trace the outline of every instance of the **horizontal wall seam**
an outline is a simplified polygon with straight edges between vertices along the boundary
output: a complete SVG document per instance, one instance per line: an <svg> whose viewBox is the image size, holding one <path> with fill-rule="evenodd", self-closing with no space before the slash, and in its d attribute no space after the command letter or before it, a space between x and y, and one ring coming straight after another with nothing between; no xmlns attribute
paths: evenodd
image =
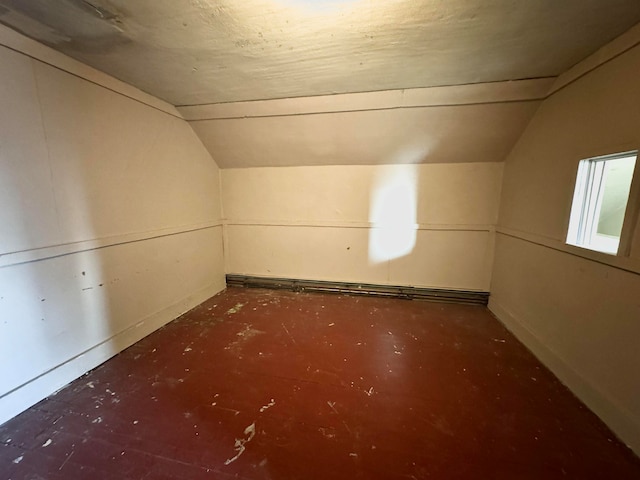
<svg viewBox="0 0 640 480"><path fill-rule="evenodd" d="M497 80L482 82L474 82L454 84L440 84L427 87L411 87L392 89L369 90L353 92L333 93L312 96L306 95L283 97L254 99L250 100L217 102L190 104L182 104L174 106L177 108L184 108L208 106L233 105L239 103L249 103L266 102L286 100L293 100L313 97L314 98L327 98L338 97L344 95L358 95L377 94L385 92L401 90L436 89L458 87L471 87L485 85L492 85L504 83L535 81L548 80L557 78L557 76L544 76L542 77L527 77L508 80Z"/></svg>
<svg viewBox="0 0 640 480"><path fill-rule="evenodd" d="M579 247L575 247L569 246L555 240L548 239L523 232L519 232L498 227L495 233L505 236L542 247L550 249L589 261L603 265L632 274L640 275L640 266L632 265L628 266L616 264L615 261L634 261L626 257L612 257L613 261L608 261L604 258L596 258L596 256L605 255L597 252L586 250L583 253Z"/></svg>
<svg viewBox="0 0 640 480"><path fill-rule="evenodd" d="M129 95L88 78L41 59L35 56L0 42L0 46L19 54L23 55L35 61L48 66L82 80L121 96L131 100L178 119L183 120L185 119L181 116L177 115L168 111L151 104L133 96ZM129 84L127 85L134 86Z"/></svg>
<svg viewBox="0 0 640 480"><path fill-rule="evenodd" d="M543 96L534 98L513 100L489 101L450 103L419 105L404 105L384 107L362 108L356 109L334 110L288 113L274 114L249 114L233 116L226 116L191 119L188 117L184 119L190 123L220 120L236 120L241 119L264 118L295 117L356 113L368 112L387 111L410 109L443 108L459 107L468 106L480 106L510 104L522 104L526 103L539 102L547 98Z"/></svg>
<svg viewBox="0 0 640 480"><path fill-rule="evenodd" d="M76 242L0 254L0 268L4 268L46 260L89 251L161 238L195 232L222 226L222 222L212 222L207 224L201 224L168 230L158 230L150 232L140 233L134 233L101 239L94 239Z"/></svg>
<svg viewBox="0 0 640 480"><path fill-rule="evenodd" d="M250 221L226 220L222 222L226 226L246 226L269 227L292 227L315 228L334 228L357 229L370 229L389 228L385 225L378 224L371 222L305 222L269 221ZM491 233L495 231L495 226L487 224L412 224L405 227L420 231L463 231L484 232Z"/></svg>

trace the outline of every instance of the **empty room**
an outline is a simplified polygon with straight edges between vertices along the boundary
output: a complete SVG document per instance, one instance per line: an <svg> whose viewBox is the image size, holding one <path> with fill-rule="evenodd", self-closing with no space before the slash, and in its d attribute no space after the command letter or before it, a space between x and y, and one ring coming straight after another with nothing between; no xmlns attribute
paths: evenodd
<svg viewBox="0 0 640 480"><path fill-rule="evenodd" d="M115 479L119 480L266 479L639 479L640 475L640 164L640 3L636 0L135 0L0 0L0 480Z"/></svg>

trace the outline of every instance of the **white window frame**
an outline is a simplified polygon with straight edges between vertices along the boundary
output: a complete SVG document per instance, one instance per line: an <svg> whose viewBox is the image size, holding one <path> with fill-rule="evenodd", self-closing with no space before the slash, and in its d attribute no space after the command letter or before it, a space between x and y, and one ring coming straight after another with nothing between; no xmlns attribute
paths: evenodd
<svg viewBox="0 0 640 480"><path fill-rule="evenodd" d="M583 159L578 162L576 179L566 239L566 244L592 251L610 255L625 256L629 254L633 231L637 223L640 197L640 161L637 150ZM598 224L603 197L603 185L605 164L609 160L635 156L636 160L621 233L619 239L596 233Z"/></svg>

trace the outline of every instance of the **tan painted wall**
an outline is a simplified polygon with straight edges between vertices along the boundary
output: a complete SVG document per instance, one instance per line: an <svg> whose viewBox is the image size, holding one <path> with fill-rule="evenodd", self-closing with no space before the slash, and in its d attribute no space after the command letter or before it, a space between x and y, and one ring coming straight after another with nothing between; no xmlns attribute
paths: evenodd
<svg viewBox="0 0 640 480"><path fill-rule="evenodd" d="M221 168L346 165L369 165L490 162L502 161L510 151L554 82L556 77L524 80L370 92L176 107L191 125Z"/></svg>
<svg viewBox="0 0 640 480"><path fill-rule="evenodd" d="M172 107L90 69L2 29L0 39L28 50L28 54L58 63L72 74L0 45L0 241L0 423L14 415L182 313L224 288L223 260L218 168L189 126Z"/></svg>
<svg viewBox="0 0 640 480"><path fill-rule="evenodd" d="M640 91L636 83L640 70L640 47L637 46L563 87L543 103L506 162L490 303L490 308L510 328L590 407L627 443L640 453L640 348L640 228L636 228L635 241L629 258L617 258L564 245L578 161L583 158L640 148ZM585 73L581 65L575 71Z"/></svg>
<svg viewBox="0 0 640 480"><path fill-rule="evenodd" d="M222 169L222 194L226 225L226 268L228 273L324 280L345 281L487 291L489 286L494 234L502 171L501 163L444 164L379 166L336 166ZM393 206L394 217L409 209L415 209L414 219L408 230L416 236L415 246L407 254L395 259L371 257L371 236L384 229L372 212L378 195L398 178L415 186L415 199L407 204Z"/></svg>
<svg viewBox="0 0 640 480"><path fill-rule="evenodd" d="M378 111L372 110L354 112L259 118L212 120L191 122L193 128L224 168L271 166L370 165L426 163L486 162L501 161L508 153L538 106L537 101L500 104L428 107Z"/></svg>

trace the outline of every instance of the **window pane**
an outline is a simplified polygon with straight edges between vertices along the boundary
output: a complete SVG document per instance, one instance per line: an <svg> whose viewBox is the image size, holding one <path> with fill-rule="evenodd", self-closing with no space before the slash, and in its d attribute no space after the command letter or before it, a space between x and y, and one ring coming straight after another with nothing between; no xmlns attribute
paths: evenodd
<svg viewBox="0 0 640 480"><path fill-rule="evenodd" d="M598 234L609 236L619 237L621 233L624 217L630 190L632 176L635 164L635 157L627 157L606 161L604 184L604 189L597 230Z"/></svg>

